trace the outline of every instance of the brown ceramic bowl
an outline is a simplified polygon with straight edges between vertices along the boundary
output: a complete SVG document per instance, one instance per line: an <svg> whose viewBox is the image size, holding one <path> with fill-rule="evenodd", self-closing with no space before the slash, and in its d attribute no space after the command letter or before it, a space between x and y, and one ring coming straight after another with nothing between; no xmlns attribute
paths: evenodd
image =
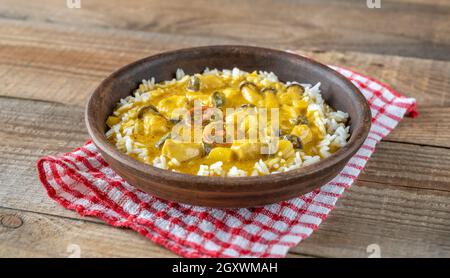
<svg viewBox="0 0 450 278"><path fill-rule="evenodd" d="M148 57L121 68L104 80L92 94L87 105L85 117L88 131L93 141L105 159L115 171L131 184L147 192L168 200L189 204L213 207L248 207L259 206L293 198L317 188L329 181L341 171L347 162L363 143L368 134L371 123L371 114L366 100L357 88L345 78L326 66L301 56L281 51L247 46L207 46L168 52ZM177 68L181 68L188 74L202 72L205 67L223 69L239 68L248 71L259 70L272 71L283 81L295 81L314 84L321 82L321 88L324 99L334 108L349 113L351 121L351 137L345 146L329 157L315 164L285 173L256 177L209 177L188 175L160 169L137 161L117 150L115 146L109 143L104 135L107 129L106 120L119 100L131 94L141 81L154 76L157 82L173 78Z"/></svg>

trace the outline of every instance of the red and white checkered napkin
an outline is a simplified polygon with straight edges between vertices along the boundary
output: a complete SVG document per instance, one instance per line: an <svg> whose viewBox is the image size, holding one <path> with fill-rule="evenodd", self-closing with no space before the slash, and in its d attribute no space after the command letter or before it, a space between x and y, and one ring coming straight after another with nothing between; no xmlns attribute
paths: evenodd
<svg viewBox="0 0 450 278"><path fill-rule="evenodd" d="M406 113L415 116L415 100L403 97L387 86L377 81L349 70L332 67L352 81L361 91L369 102L373 118L372 128L368 137L364 144L339 175L327 184L314 191L290 200L258 208L240 209L220 209L192 206L163 200L138 190L126 182L110 168L100 155L93 143L89 142L82 147L58 157L50 156L41 158L37 165L39 176L50 197L66 208L74 210L85 216L95 216L114 226L131 228L153 241L185 257L284 257L289 248L296 245L311 234L328 215L345 189L351 186L375 149L375 145L393 129Z"/></svg>

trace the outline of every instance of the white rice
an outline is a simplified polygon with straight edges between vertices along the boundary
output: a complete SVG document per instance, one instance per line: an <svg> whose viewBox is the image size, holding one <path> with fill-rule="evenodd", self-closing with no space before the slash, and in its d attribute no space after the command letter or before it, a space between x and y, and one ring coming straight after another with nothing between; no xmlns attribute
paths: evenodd
<svg viewBox="0 0 450 278"><path fill-rule="evenodd" d="M348 137L350 136L349 131L349 126L345 127L342 125L336 129L336 130L334 134L336 136L334 140L331 142L330 143L335 146L337 147L341 147L345 145L347 142Z"/></svg>
<svg viewBox="0 0 450 278"><path fill-rule="evenodd" d="M339 123L342 123L347 121L349 114L341 111L337 111L335 112L329 112L327 115L327 117L334 120Z"/></svg>
<svg viewBox="0 0 450 278"><path fill-rule="evenodd" d="M178 68L176 71L176 80L181 80L185 75L184 71L182 69Z"/></svg>
<svg viewBox="0 0 450 278"><path fill-rule="evenodd" d="M220 161L215 163L211 165L210 164L209 170L210 168L210 175L214 174L218 175L222 175L223 170L222 169L223 162Z"/></svg>
<svg viewBox="0 0 450 278"><path fill-rule="evenodd" d="M227 176L230 177L238 177L247 176L247 172L243 170L238 169L236 166L234 166L228 171Z"/></svg>
<svg viewBox="0 0 450 278"><path fill-rule="evenodd" d="M303 161L303 166L306 166L311 165L315 163L320 161L320 156L303 156L304 162Z"/></svg>
<svg viewBox="0 0 450 278"><path fill-rule="evenodd" d="M200 165L199 170L197 173L197 175L202 176L209 176L209 166L207 165Z"/></svg>
<svg viewBox="0 0 450 278"><path fill-rule="evenodd" d="M255 163L254 167L258 172L258 173L262 175L266 175L270 174L270 172L265 163L261 158L259 161Z"/></svg>
<svg viewBox="0 0 450 278"><path fill-rule="evenodd" d="M176 158L172 158L170 162L171 164L176 166L180 166L181 164Z"/></svg>
<svg viewBox="0 0 450 278"><path fill-rule="evenodd" d="M284 172L296 169L313 164L331 155L330 148L340 148L345 145L350 135L349 131L349 127L345 125L349 116L347 113L340 111L324 111L325 103L322 97L320 89L320 82L314 85L306 84L295 82L286 82L287 85L294 84L301 84L305 89L305 91L303 99L309 102L306 112L314 115L314 124L325 136L319 143L315 149L318 155L310 156L301 151L297 151L293 160L287 166L284 157L293 156L279 152L277 156L265 162L261 159L255 163L250 175L265 175ZM133 138L134 125L123 129L119 123L111 127L105 134L108 139L114 138L118 149L128 154L136 154L142 159L149 163L148 150L144 145L134 141ZM135 102L144 102L153 96L161 94L157 90L153 90L155 86L155 77L147 80L144 79L134 94L120 100L118 108L114 113L115 117L121 114L121 121L127 120L130 116L130 110ZM223 163L220 161L210 165L200 165L197 175L206 176L224 176L233 177L248 176L248 172L233 166L226 172L222 169ZM226 78L238 78L246 72L235 67L231 70L227 69L222 70L205 68L203 74L216 74L221 75ZM154 166L163 169L167 169L171 166L179 166L182 164L174 158L168 161L164 155L160 155L151 162ZM259 71L258 73L262 78L262 83L269 87L272 82L278 82L278 78L273 72ZM164 82L164 84L173 84L177 82L184 82L189 76L181 69L177 69L174 79Z"/></svg>
<svg viewBox="0 0 450 278"><path fill-rule="evenodd" d="M235 67L234 69L233 67L232 73L232 77L236 79L237 78L240 76L240 71L239 69Z"/></svg>
<svg viewBox="0 0 450 278"><path fill-rule="evenodd" d="M164 155L160 155L162 156L156 157L153 161L153 166L161 169L168 169L165 156Z"/></svg>
<svg viewBox="0 0 450 278"><path fill-rule="evenodd" d="M209 166L207 165L200 165L199 170L197 173L197 175L204 176L223 176L224 173L222 168L223 162L221 161L214 163Z"/></svg>
<svg viewBox="0 0 450 278"><path fill-rule="evenodd" d="M270 85L270 83L278 82L278 77L272 72L263 71L259 71L258 74L263 77L263 79L262 83L267 86L268 85ZM265 83L267 84L264 84Z"/></svg>

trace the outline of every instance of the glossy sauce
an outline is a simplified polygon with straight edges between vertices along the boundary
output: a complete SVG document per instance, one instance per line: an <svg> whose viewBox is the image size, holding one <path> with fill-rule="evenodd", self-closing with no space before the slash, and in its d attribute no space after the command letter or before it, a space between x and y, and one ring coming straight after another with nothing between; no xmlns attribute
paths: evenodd
<svg viewBox="0 0 450 278"><path fill-rule="evenodd" d="M224 162L222 167L225 173L233 166L246 171L250 174L254 168L255 163L261 159L268 165L274 166L272 170L291 163L294 159L296 149L292 142L286 139L283 135L292 135L300 139L301 145L300 150L310 156L318 155L317 144L326 136L326 131L315 123L317 115L308 111L309 100L304 94L304 88L297 84L289 86L279 81L269 80L256 72L242 74L237 77L220 73L196 74L195 77L199 84L194 84L192 76L185 76L180 81L155 84L151 89L144 85L139 86L137 94L146 96L135 100L131 103L118 105L106 122L109 127L117 126L122 134L127 128L133 130L129 135L132 140L141 146L145 146L148 154L144 157L129 151L129 155L142 162L150 164L163 153L168 154L168 168L176 171L195 175L199 170L200 165L210 165L218 161ZM279 119L280 127L278 131L280 138L277 150L270 155L251 152L252 144L243 144L241 148L238 143L218 145L214 144L206 150L205 144L188 142L181 149L178 143L170 138L158 146L154 146L165 136L183 119L183 115L179 115L172 113L181 108L192 112L195 101L201 102L202 107L216 107L222 110L225 116L230 116L225 113L226 108L241 108L241 110L259 108L279 108ZM111 136L109 140L123 151L126 147L117 142L116 136ZM247 118L245 131L254 124L254 118ZM328 105L324 104L327 111L333 111ZM190 150L186 155L179 153ZM175 163L169 162L175 157ZM337 151L332 148L330 152Z"/></svg>

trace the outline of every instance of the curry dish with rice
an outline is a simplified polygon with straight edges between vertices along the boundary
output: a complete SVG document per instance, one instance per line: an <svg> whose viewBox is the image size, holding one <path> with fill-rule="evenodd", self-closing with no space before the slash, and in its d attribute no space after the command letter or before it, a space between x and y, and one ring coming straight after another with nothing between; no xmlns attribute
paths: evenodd
<svg viewBox="0 0 450 278"><path fill-rule="evenodd" d="M337 151L346 144L349 137L348 114L344 112L335 110L324 101L320 93L320 83L313 86L294 82L280 82L275 74L262 71L245 72L235 68L231 70L206 70L202 73L187 75L181 69L177 70L175 79L156 83L154 78L142 82L133 94L121 100L108 118L106 123L109 128L106 134L108 140L121 151L137 160L160 168L193 175L234 177L241 176L255 176L280 173L316 163Z"/></svg>

